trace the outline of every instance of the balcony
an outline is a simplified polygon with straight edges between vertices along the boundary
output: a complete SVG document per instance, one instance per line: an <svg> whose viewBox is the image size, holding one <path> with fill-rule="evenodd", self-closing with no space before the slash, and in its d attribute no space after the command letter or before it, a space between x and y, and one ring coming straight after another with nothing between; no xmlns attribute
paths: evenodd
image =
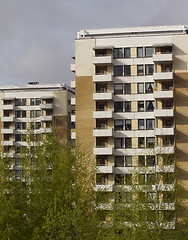
<svg viewBox="0 0 188 240"><path fill-rule="evenodd" d="M162 53L160 54L153 54L153 62L159 63L157 62L162 63L172 62L173 58L172 53Z"/></svg>
<svg viewBox="0 0 188 240"><path fill-rule="evenodd" d="M71 122L76 122L76 116L75 115L71 115Z"/></svg>
<svg viewBox="0 0 188 240"><path fill-rule="evenodd" d="M160 136L165 135L174 135L174 127L164 127L160 128L155 128L155 135L162 135Z"/></svg>
<svg viewBox="0 0 188 240"><path fill-rule="evenodd" d="M14 133L14 129L12 128L2 128L1 130L1 134L13 134Z"/></svg>
<svg viewBox="0 0 188 240"><path fill-rule="evenodd" d="M109 92L97 92L93 93L93 100L96 100L94 101L99 100L112 100L113 98L113 93Z"/></svg>
<svg viewBox="0 0 188 240"><path fill-rule="evenodd" d="M165 99L173 98L174 94L173 89L169 90L165 90L159 91L154 91L154 98L158 99L159 98L163 98L163 99L167 98Z"/></svg>
<svg viewBox="0 0 188 240"><path fill-rule="evenodd" d="M93 132L93 136L96 137L112 137L113 135L113 128L108 128L110 129L94 129Z"/></svg>
<svg viewBox="0 0 188 240"><path fill-rule="evenodd" d="M113 155L113 150L115 150L111 147L97 147L93 148L93 154L96 155Z"/></svg>
<svg viewBox="0 0 188 240"><path fill-rule="evenodd" d="M173 72L154 72L153 75L153 79L156 80L173 80Z"/></svg>
<svg viewBox="0 0 188 240"><path fill-rule="evenodd" d="M163 147L156 146L155 149L155 153L158 154L174 154L174 146L161 146Z"/></svg>
<svg viewBox="0 0 188 240"><path fill-rule="evenodd" d="M43 109L52 109L53 108L53 104L51 103L47 103L49 104L40 104L40 108Z"/></svg>
<svg viewBox="0 0 188 240"><path fill-rule="evenodd" d="M113 185L111 184L107 184L105 185L95 185L94 189L95 191L99 191L112 192L113 190Z"/></svg>
<svg viewBox="0 0 188 240"><path fill-rule="evenodd" d="M165 109L154 109L154 116L157 117L173 117L174 115L174 108L169 109L163 108Z"/></svg>
<svg viewBox="0 0 188 240"><path fill-rule="evenodd" d="M71 139L74 139L72 140L76 139L76 133L75 129L71 129Z"/></svg>
<svg viewBox="0 0 188 240"><path fill-rule="evenodd" d="M71 80L71 88L75 88L76 82L73 80Z"/></svg>
<svg viewBox="0 0 188 240"><path fill-rule="evenodd" d="M93 57L93 64L96 65L111 64L112 64L113 59L111 55L109 56L101 56Z"/></svg>
<svg viewBox="0 0 188 240"><path fill-rule="evenodd" d="M4 110L14 110L15 105L13 104L9 104L7 105L2 105L1 109Z"/></svg>
<svg viewBox="0 0 188 240"><path fill-rule="evenodd" d="M54 117L50 116L40 116L40 120L43 121L52 121L52 118Z"/></svg>
<svg viewBox="0 0 188 240"><path fill-rule="evenodd" d="M1 145L4 146L13 146L14 145L14 141L12 140L7 140L9 141L5 140L3 141L1 141Z"/></svg>
<svg viewBox="0 0 188 240"><path fill-rule="evenodd" d="M45 133L43 134L47 133L51 133L52 131L52 129L50 128L40 128L39 131L39 133Z"/></svg>
<svg viewBox="0 0 188 240"><path fill-rule="evenodd" d="M75 97L71 97L71 105L75 105L76 101L76 98Z"/></svg>
<svg viewBox="0 0 188 240"><path fill-rule="evenodd" d="M93 82L97 82L101 83L106 82L112 82L112 75L110 74L105 74L103 75L93 75Z"/></svg>
<svg viewBox="0 0 188 240"><path fill-rule="evenodd" d="M4 122L14 122L15 118L10 116L11 117L1 117L1 121Z"/></svg>
<svg viewBox="0 0 188 240"><path fill-rule="evenodd" d="M97 166L96 169L97 173L106 173L110 174L114 173L114 167L112 166Z"/></svg>
<svg viewBox="0 0 188 240"><path fill-rule="evenodd" d="M71 68L70 66L72 72L75 72L76 68L75 69L75 64L71 64Z"/></svg>
<svg viewBox="0 0 188 240"><path fill-rule="evenodd" d="M103 111L97 110L99 111L93 111L93 118L95 119L99 119L97 118L101 119L108 118L106 119L113 118L113 111Z"/></svg>

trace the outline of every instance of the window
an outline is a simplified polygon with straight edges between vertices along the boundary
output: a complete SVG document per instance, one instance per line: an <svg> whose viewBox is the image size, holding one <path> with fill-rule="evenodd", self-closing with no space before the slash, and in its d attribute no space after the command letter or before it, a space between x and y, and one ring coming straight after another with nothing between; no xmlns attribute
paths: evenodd
<svg viewBox="0 0 188 240"><path fill-rule="evenodd" d="M137 50L137 56L138 58L142 58L143 56L143 47L138 47Z"/></svg>
<svg viewBox="0 0 188 240"><path fill-rule="evenodd" d="M21 106L21 99L15 99L15 106Z"/></svg>
<svg viewBox="0 0 188 240"><path fill-rule="evenodd" d="M145 47L145 57L152 57L153 55L153 47Z"/></svg>
<svg viewBox="0 0 188 240"><path fill-rule="evenodd" d="M157 200L157 193L155 192L148 192L147 195L147 202L150 203L155 203Z"/></svg>
<svg viewBox="0 0 188 240"><path fill-rule="evenodd" d="M167 210L165 210L164 213L164 220L169 221L170 222L175 220L175 211Z"/></svg>
<svg viewBox="0 0 188 240"><path fill-rule="evenodd" d="M138 112L143 112L144 110L144 101L138 101Z"/></svg>
<svg viewBox="0 0 188 240"><path fill-rule="evenodd" d="M137 91L139 94L143 94L144 92L144 83L138 83L137 86Z"/></svg>
<svg viewBox="0 0 188 240"><path fill-rule="evenodd" d="M125 130L131 130L131 120L129 119L125 119Z"/></svg>
<svg viewBox="0 0 188 240"><path fill-rule="evenodd" d="M123 94L123 84L114 84L114 94Z"/></svg>
<svg viewBox="0 0 188 240"><path fill-rule="evenodd" d="M153 155L148 155L150 156L146 156L146 165L149 166L155 166L155 156Z"/></svg>
<svg viewBox="0 0 188 240"><path fill-rule="evenodd" d="M120 66L114 66L114 76L123 76L123 66L122 65Z"/></svg>
<svg viewBox="0 0 188 240"><path fill-rule="evenodd" d="M21 134L15 134L15 141L21 141Z"/></svg>
<svg viewBox="0 0 188 240"><path fill-rule="evenodd" d="M21 111L15 111L15 116L16 118L20 118L21 116Z"/></svg>
<svg viewBox="0 0 188 240"><path fill-rule="evenodd" d="M137 65L137 75L143 75L144 74L144 70L143 65Z"/></svg>
<svg viewBox="0 0 188 240"><path fill-rule="evenodd" d="M33 118L35 117L35 111L34 110L30 110L30 117Z"/></svg>
<svg viewBox="0 0 188 240"><path fill-rule="evenodd" d="M115 167L124 167L124 156L115 156Z"/></svg>
<svg viewBox="0 0 188 240"><path fill-rule="evenodd" d="M130 65L125 65L124 68L124 76L130 76L131 74L131 69Z"/></svg>
<svg viewBox="0 0 188 240"><path fill-rule="evenodd" d="M26 122L22 122L22 129L26 129Z"/></svg>
<svg viewBox="0 0 188 240"><path fill-rule="evenodd" d="M139 174L139 178L138 178L140 186L141 185L145 184L145 174Z"/></svg>
<svg viewBox="0 0 188 240"><path fill-rule="evenodd" d="M125 148L132 148L132 139L130 138L125 138Z"/></svg>
<svg viewBox="0 0 188 240"><path fill-rule="evenodd" d="M98 129L105 129L105 122L99 122L99 126Z"/></svg>
<svg viewBox="0 0 188 240"><path fill-rule="evenodd" d="M96 92L102 93L107 92L106 88L107 90L107 86L106 85L102 85L101 87L101 85L97 85L96 90ZM70 100L69 99L69 101L70 101Z"/></svg>
<svg viewBox="0 0 188 240"><path fill-rule="evenodd" d="M132 183L132 174L125 174L125 184L127 185L131 185Z"/></svg>
<svg viewBox="0 0 188 240"><path fill-rule="evenodd" d="M36 99L36 105L40 105L41 103L41 99L37 98Z"/></svg>
<svg viewBox="0 0 188 240"><path fill-rule="evenodd" d="M35 100L36 99L32 98L30 100L30 105L35 105Z"/></svg>
<svg viewBox="0 0 188 240"><path fill-rule="evenodd" d="M106 174L96 174L96 184L99 185L105 185Z"/></svg>
<svg viewBox="0 0 188 240"><path fill-rule="evenodd" d="M125 101L125 112L131 112L131 102L129 101Z"/></svg>
<svg viewBox="0 0 188 240"><path fill-rule="evenodd" d="M154 129L155 123L155 119L147 119L146 122L146 128L147 130L151 130Z"/></svg>
<svg viewBox="0 0 188 240"><path fill-rule="evenodd" d="M114 120L114 130L123 130L123 120Z"/></svg>
<svg viewBox="0 0 188 240"><path fill-rule="evenodd" d="M114 48L113 51L113 58L115 59L119 58L123 58L123 52L122 48Z"/></svg>
<svg viewBox="0 0 188 240"><path fill-rule="evenodd" d="M154 111L154 101L146 101L146 111Z"/></svg>
<svg viewBox="0 0 188 240"><path fill-rule="evenodd" d="M15 129L17 130L21 129L21 122L15 122Z"/></svg>
<svg viewBox="0 0 188 240"><path fill-rule="evenodd" d="M166 126L164 126L168 128L172 127L172 121L170 120L166 120L165 124L166 122Z"/></svg>
<svg viewBox="0 0 188 240"><path fill-rule="evenodd" d="M122 174L115 174L115 184L118 185L123 185L124 183L124 175Z"/></svg>
<svg viewBox="0 0 188 240"><path fill-rule="evenodd" d="M103 103L99 103L99 109L98 107L99 111L104 111L105 109L105 104Z"/></svg>
<svg viewBox="0 0 188 240"><path fill-rule="evenodd" d="M145 92L148 93L153 93L154 83L146 83L145 86Z"/></svg>
<svg viewBox="0 0 188 240"><path fill-rule="evenodd" d="M123 112L123 102L114 102L114 112Z"/></svg>
<svg viewBox="0 0 188 240"><path fill-rule="evenodd" d="M125 85L125 94L131 94L131 83L125 83L124 87Z"/></svg>
<svg viewBox="0 0 188 240"><path fill-rule="evenodd" d="M154 67L154 65L152 64L147 64L149 65L145 65L145 75L153 75Z"/></svg>
<svg viewBox="0 0 188 240"><path fill-rule="evenodd" d="M163 173L163 183L167 184L171 184L174 183L174 178L175 180L174 175L173 173Z"/></svg>
<svg viewBox="0 0 188 240"><path fill-rule="evenodd" d="M163 192L163 202L167 203L174 202L175 198L175 193L173 192Z"/></svg>
<svg viewBox="0 0 188 240"><path fill-rule="evenodd" d="M147 137L146 140L146 147L149 148L154 148L155 144L155 137Z"/></svg>
<svg viewBox="0 0 188 240"><path fill-rule="evenodd" d="M124 139L122 138L115 138L114 141L115 148L123 148L124 146Z"/></svg>
<svg viewBox="0 0 188 240"><path fill-rule="evenodd" d="M147 184L154 185L156 182L156 175L154 174L147 174Z"/></svg>
<svg viewBox="0 0 188 240"><path fill-rule="evenodd" d="M165 66L165 72L171 72L171 67L169 66Z"/></svg>
<svg viewBox="0 0 188 240"><path fill-rule="evenodd" d="M132 156L125 156L125 166L127 167L131 167L132 165Z"/></svg>
<svg viewBox="0 0 188 240"><path fill-rule="evenodd" d="M171 109L172 107L172 103L170 102L166 102L166 109Z"/></svg>
<svg viewBox="0 0 188 240"><path fill-rule="evenodd" d="M145 138L143 137L139 137L138 140L138 148L145 148Z"/></svg>
<svg viewBox="0 0 188 240"><path fill-rule="evenodd" d="M41 122L36 122L35 127L36 125L36 129L40 129L41 127Z"/></svg>
<svg viewBox="0 0 188 240"><path fill-rule="evenodd" d="M36 117L40 117L41 115L41 110L36 110Z"/></svg>
<svg viewBox="0 0 188 240"><path fill-rule="evenodd" d="M124 48L124 58L130 58L130 48Z"/></svg>
<svg viewBox="0 0 188 240"><path fill-rule="evenodd" d="M144 123L144 119L138 119L138 129L141 130L145 129Z"/></svg>
<svg viewBox="0 0 188 240"><path fill-rule="evenodd" d="M25 118L26 116L26 111L24 110L22 110L22 117Z"/></svg>
<svg viewBox="0 0 188 240"><path fill-rule="evenodd" d="M106 161L105 157L104 157L100 156L102 157L96 159L96 165L99 166L105 166L106 165L105 162Z"/></svg>
<svg viewBox="0 0 188 240"><path fill-rule="evenodd" d="M138 165L141 166L145 166L145 156L143 156L139 155L138 158Z"/></svg>

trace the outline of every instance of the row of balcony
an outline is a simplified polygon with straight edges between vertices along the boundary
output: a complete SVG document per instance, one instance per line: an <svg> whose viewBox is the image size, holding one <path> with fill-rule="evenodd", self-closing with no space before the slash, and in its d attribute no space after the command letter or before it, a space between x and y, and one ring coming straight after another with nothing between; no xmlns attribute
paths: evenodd
<svg viewBox="0 0 188 240"><path fill-rule="evenodd" d="M144 147L144 152L148 154L174 154L174 146L173 145L169 146L161 146L163 147L157 146L153 148L149 148L145 149ZM115 149L112 147L96 147L94 148L93 149L93 154L96 155L113 155ZM122 154L125 153L129 155L142 155L143 153L143 148L134 149L132 148L127 148L125 149L121 149L121 152ZM120 150L115 150L118 151Z"/></svg>
<svg viewBox="0 0 188 240"><path fill-rule="evenodd" d="M96 111L93 111L93 118L96 119L110 119L114 118L114 111L112 110L100 110L100 109ZM173 117L174 115L174 108L165 108L161 109L154 109L154 117Z"/></svg>
<svg viewBox="0 0 188 240"><path fill-rule="evenodd" d="M2 117L1 116L1 121L4 122L13 122L17 119L13 116L5 117L6 116ZM52 121L53 120L53 116L40 116L38 119L41 121Z"/></svg>
<svg viewBox="0 0 188 240"><path fill-rule="evenodd" d="M39 105L36 105L42 109L53 109L53 104L51 103L43 103ZM14 107L18 107L20 106L15 106L15 104L8 104L6 105L2 105L1 109L4 110L13 110L16 108ZM23 106L26 107L37 107L35 106Z"/></svg>
<svg viewBox="0 0 188 240"><path fill-rule="evenodd" d="M158 63L165 63L172 62L173 58L173 54L171 53L162 53L160 54L153 54L153 62ZM113 56L111 55L106 55L102 56L97 56L93 57L93 64L96 65L101 65L106 64L106 65L114 63L113 62ZM75 71L75 67L74 69L72 65L70 70Z"/></svg>

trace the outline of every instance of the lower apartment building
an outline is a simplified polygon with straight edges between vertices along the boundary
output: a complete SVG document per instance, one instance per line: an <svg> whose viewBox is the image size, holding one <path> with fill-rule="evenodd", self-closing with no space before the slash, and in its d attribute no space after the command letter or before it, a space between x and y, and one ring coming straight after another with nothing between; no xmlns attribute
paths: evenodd
<svg viewBox="0 0 188 240"><path fill-rule="evenodd" d="M71 118L75 125L74 138L86 148L89 152L95 156L98 172L96 176L96 191L118 192L117 186L124 185L126 202L130 202L132 197L129 190L130 186L134 185L145 186L150 185L150 191L141 191L141 195L146 195L147 203L153 203L158 199L158 212L162 217L162 221L166 222L165 228L175 228L175 205L174 200L170 199L175 190L175 182L180 179L187 193L188 190L188 98L188 26L163 26L111 29L83 30L79 32L75 44L75 64L71 64L71 69L75 74L75 81L71 85L75 87L76 101L74 101L76 114ZM176 176L175 169L176 164L178 169L178 176ZM188 210L185 208L184 215L188 215ZM119 201L116 197L112 201Z"/></svg>
<svg viewBox="0 0 188 240"><path fill-rule="evenodd" d="M1 100L0 107L0 112L1 150L5 156L12 158L11 169L15 171L15 177L19 177L21 173L20 164L19 153L22 147L28 147L28 143L26 141L26 135L31 128L37 139L41 139L43 135L52 131L52 124L57 129L61 137L62 143L65 143L70 140L71 134L71 96L74 96L74 92L64 84L40 84L37 82L30 82L28 85L20 86L0 87L0 96Z"/></svg>

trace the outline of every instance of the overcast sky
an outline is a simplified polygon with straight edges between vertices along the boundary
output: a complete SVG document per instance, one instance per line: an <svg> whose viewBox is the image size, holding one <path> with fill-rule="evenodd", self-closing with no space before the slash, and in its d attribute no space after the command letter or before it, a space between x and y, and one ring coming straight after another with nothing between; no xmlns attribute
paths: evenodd
<svg viewBox="0 0 188 240"><path fill-rule="evenodd" d="M169 25L188 24L188 0L0 0L0 85L19 85L26 84L30 81L37 81L41 83L65 83L69 84L74 78L74 74L70 72L70 64L72 61L70 57L74 54L74 40L78 31L82 29L88 29L137 26L164 25Z"/></svg>

